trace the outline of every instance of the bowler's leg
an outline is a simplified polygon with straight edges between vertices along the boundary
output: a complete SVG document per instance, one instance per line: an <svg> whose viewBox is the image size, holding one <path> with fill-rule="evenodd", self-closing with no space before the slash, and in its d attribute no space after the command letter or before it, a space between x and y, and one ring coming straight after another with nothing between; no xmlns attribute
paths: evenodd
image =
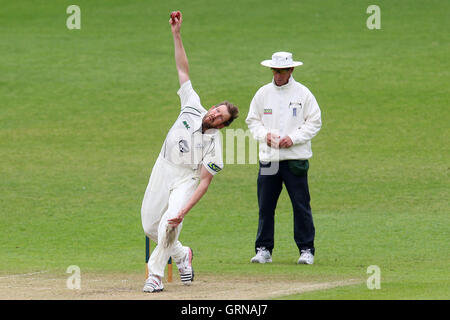
<svg viewBox="0 0 450 320"><path fill-rule="evenodd" d="M184 256L185 252L182 245L178 240L179 235L181 231L183 223L180 223L175 229L169 226L168 220L177 216L180 211L190 198L195 189L198 184L198 180L191 179L171 191L168 208L161 219L158 228L158 236L157 245L153 251L148 262L149 273L160 277L164 277L165 266L170 256L175 260L179 260Z"/></svg>
<svg viewBox="0 0 450 320"><path fill-rule="evenodd" d="M152 241L157 242L158 240L158 229L160 221L165 211L167 210L170 192L165 176L166 172L162 166L161 167L158 160L152 170L152 172L144 196L141 208L141 220L144 232Z"/></svg>

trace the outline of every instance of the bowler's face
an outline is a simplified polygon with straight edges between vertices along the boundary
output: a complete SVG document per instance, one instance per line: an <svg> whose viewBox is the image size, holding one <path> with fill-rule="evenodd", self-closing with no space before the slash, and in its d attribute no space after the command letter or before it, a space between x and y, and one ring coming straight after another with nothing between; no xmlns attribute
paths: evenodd
<svg viewBox="0 0 450 320"><path fill-rule="evenodd" d="M220 129L224 127L224 123L228 121L231 117L231 116L226 105L221 105L217 107L212 107L203 118L203 127L207 129L212 128Z"/></svg>
<svg viewBox="0 0 450 320"><path fill-rule="evenodd" d="M294 68L277 69L273 68L272 69L275 85L280 86L287 84L292 73L294 69Z"/></svg>

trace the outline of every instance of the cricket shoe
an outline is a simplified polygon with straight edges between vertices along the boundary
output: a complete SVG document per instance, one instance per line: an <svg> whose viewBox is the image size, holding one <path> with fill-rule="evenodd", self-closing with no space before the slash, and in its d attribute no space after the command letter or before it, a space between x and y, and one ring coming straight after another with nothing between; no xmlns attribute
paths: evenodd
<svg viewBox="0 0 450 320"><path fill-rule="evenodd" d="M259 247L256 249L257 251L256 255L251 259L252 264L253 263L259 263L263 264L266 263L270 263L272 262L272 258L270 252L264 247Z"/></svg>
<svg viewBox="0 0 450 320"><path fill-rule="evenodd" d="M160 277L154 275L150 275L146 281L145 286L144 284L143 292L151 293L163 291L164 287L162 283L162 281Z"/></svg>
<svg viewBox="0 0 450 320"><path fill-rule="evenodd" d="M193 252L191 248L187 247L185 247L186 252L184 257L178 261L175 261L176 265L177 265L180 277L181 280L184 285L190 285L194 279L194 271L192 265L193 256Z"/></svg>
<svg viewBox="0 0 450 320"><path fill-rule="evenodd" d="M300 264L308 264L310 265L314 263L314 256L311 251L311 249L304 249L306 250L301 250L301 254L299 259L297 263Z"/></svg>

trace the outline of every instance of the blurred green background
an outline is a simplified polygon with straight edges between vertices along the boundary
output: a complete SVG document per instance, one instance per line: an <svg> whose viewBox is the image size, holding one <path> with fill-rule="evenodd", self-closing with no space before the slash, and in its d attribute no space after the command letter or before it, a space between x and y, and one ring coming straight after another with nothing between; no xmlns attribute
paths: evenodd
<svg viewBox="0 0 450 320"><path fill-rule="evenodd" d="M381 30L369 30L366 26L368 1L132 1L80 0L75 3L81 8L81 30L68 30L66 25L68 1L0 1L0 24L0 274L45 270L63 273L69 265L78 265L85 272L144 272L144 237L140 220L140 206L151 170L167 132L179 113L178 83L173 54L173 42L168 21L171 10L183 12L182 36L189 60L191 80L205 108L226 99L240 106L240 115L231 128L247 130L245 120L251 99L259 87L271 81L271 71L258 64L277 51L288 51L305 64L294 71L294 78L312 90L322 110L323 128L314 140L309 179L316 233L316 263L312 266L297 266L298 252L293 239L292 208L285 190L277 206L274 262L269 265L253 265L248 262L253 255L258 215L256 196L257 164L228 164L215 179L207 194L186 218L180 240L194 249L196 274L214 274L286 276L307 281L360 279L362 284L283 298L291 299L448 299L450 257L449 234L449 39L449 1L376 1L381 9ZM365 282L369 265L380 266L382 290L368 290Z"/></svg>

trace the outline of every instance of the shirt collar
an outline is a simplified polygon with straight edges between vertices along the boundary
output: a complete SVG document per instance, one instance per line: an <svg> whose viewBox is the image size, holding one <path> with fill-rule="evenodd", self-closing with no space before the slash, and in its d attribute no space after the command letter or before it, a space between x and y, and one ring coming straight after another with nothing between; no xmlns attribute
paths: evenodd
<svg viewBox="0 0 450 320"><path fill-rule="evenodd" d="M219 129L211 128L212 129L208 129L205 133L202 133L204 139L209 140L213 139L213 137L215 137L219 131ZM200 127L200 133L202 132Z"/></svg>
<svg viewBox="0 0 450 320"><path fill-rule="evenodd" d="M201 114L201 118L196 121L194 128L194 132L198 132L202 133L202 123L203 119L207 112L205 112Z"/></svg>

